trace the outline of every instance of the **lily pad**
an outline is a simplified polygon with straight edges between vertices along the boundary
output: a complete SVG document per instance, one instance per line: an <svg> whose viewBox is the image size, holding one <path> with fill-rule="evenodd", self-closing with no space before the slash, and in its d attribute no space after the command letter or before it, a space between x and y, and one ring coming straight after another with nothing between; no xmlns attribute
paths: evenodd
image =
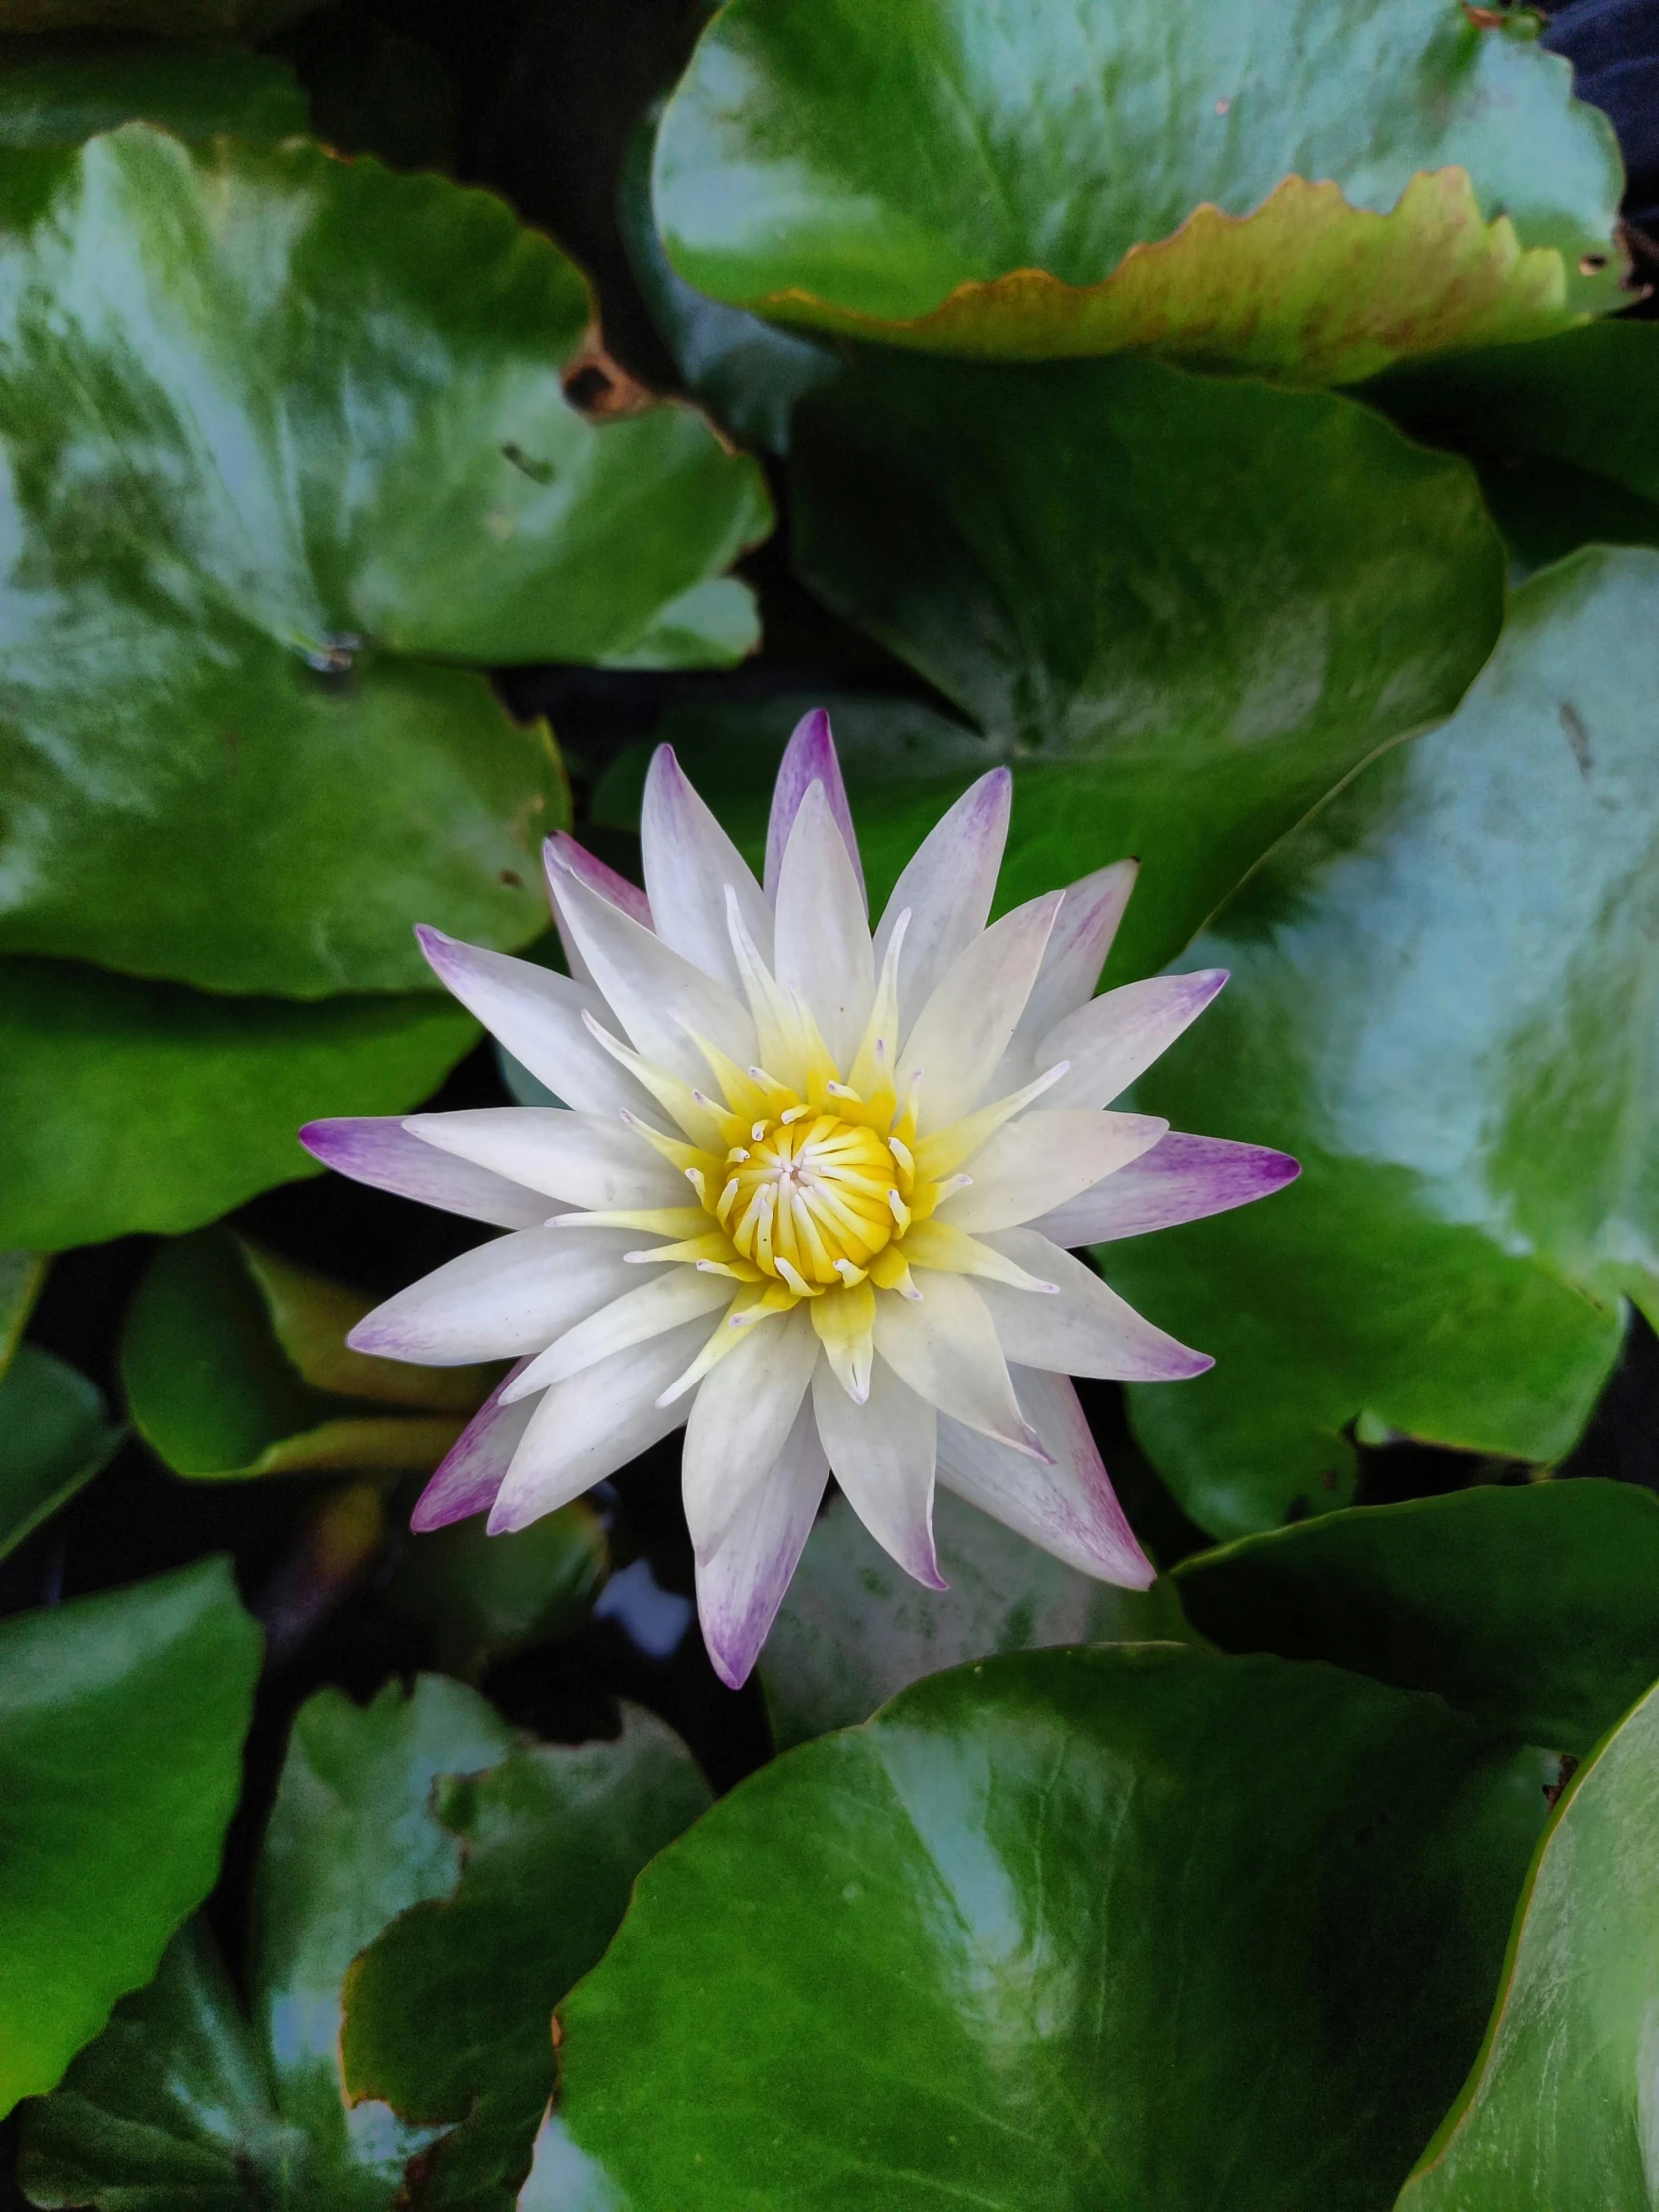
<svg viewBox="0 0 1659 2212"><path fill-rule="evenodd" d="M586 1621L609 1572L609 1545L604 1523L591 1504L580 1499L515 1532L489 1536L481 1514L414 1536L406 1544L384 1596L392 1609L426 1627L434 1637L437 1659L444 1672L475 1681L493 1661L570 1633Z"/></svg>
<svg viewBox="0 0 1659 2212"><path fill-rule="evenodd" d="M307 995L430 986L409 926L424 919L481 943L521 944L546 926L535 855L543 833L569 820L566 780L546 730L515 726L475 668L524 658L672 666L729 662L754 641L747 589L720 573L770 520L758 472L684 405L631 405L615 388L604 420L582 413L560 384L590 359L591 297L576 268L491 196L292 142L271 147L222 139L195 149L138 123L77 148L20 154L8 162L0 377L15 623L0 653L0 768L12 797L0 849L0 948L76 957L220 990Z"/></svg>
<svg viewBox="0 0 1659 2212"><path fill-rule="evenodd" d="M132 1416L144 1440L174 1472L195 1478L240 1479L275 1473L329 1471L430 1472L452 1446L497 1378L494 1369L433 1369L369 1359L346 1348L343 1337L376 1303L217 1227L162 1247L150 1265L126 1318L121 1349L122 1379Z"/></svg>
<svg viewBox="0 0 1659 2212"><path fill-rule="evenodd" d="M477 1026L448 1000L429 995L342 998L311 1006L278 1000L224 1000L169 985L134 981L69 962L0 960L0 1241L51 1251L142 1230L178 1233L218 1217L264 1188L319 1171L297 1142L297 1129L310 1118L407 1110L428 1095L477 1038Z"/></svg>
<svg viewBox="0 0 1659 2212"><path fill-rule="evenodd" d="M1652 1106L1652 945L1659 926L1659 815L1650 702L1659 686L1659 552L1585 550L1523 586L1492 661L1451 723L1373 762L1273 855L1186 958L1233 971L1229 990L1133 1094L1138 1108L1217 1135L1271 1142L1302 1160L1302 1179L1269 1207L1114 1244L1104 1256L1109 1280L1162 1325L1217 1355L1217 1368L1179 1390L1129 1389L1136 1431L1190 1516L1227 1537L1347 1502L1356 1418L1438 1443L1542 1462L1569 1449L1619 1352L1626 1296L1659 1315L1653 1260L1659 1173Z"/></svg>
<svg viewBox="0 0 1659 2212"><path fill-rule="evenodd" d="M1257 2212L1372 2212L1403 2178L1476 2050L1514 1901L1545 1811L1539 1756L1494 1749L1445 1704L1329 1669L1144 1645L1019 1654L928 1678L863 1726L802 1747L741 1784L647 1870L607 1958L562 2007L560 2115L569 2139L636 2212L729 2212L734 2204L827 2203L1066 2212L1081 2204L1247 2204Z"/></svg>
<svg viewBox="0 0 1659 2212"><path fill-rule="evenodd" d="M1651 1691L1570 1783L1540 1848L1515 1924L1502 1989L1475 2070L1399 2198L1397 2212L1649 2212L1657 2200L1652 2151L1653 2027L1659 1979L1659 1693Z"/></svg>
<svg viewBox="0 0 1659 2212"><path fill-rule="evenodd" d="M876 11L849 0L730 0L709 26L663 118L653 170L655 214L674 268L704 294L778 318L932 350L1033 358L1144 348L1314 383L1354 380L1413 354L1541 336L1617 304L1622 261L1614 236L1623 174L1611 125L1571 94L1571 69L1535 43L1525 19L1482 21L1439 0L1187 0L1172 11L1038 0L1013 23L994 0L921 0Z"/></svg>
<svg viewBox="0 0 1659 2212"><path fill-rule="evenodd" d="M124 1440L124 1429L110 1425L101 1391L74 1368L38 1347L24 1344L0 1377L0 1559L4 1558L104 1468Z"/></svg>
<svg viewBox="0 0 1659 2212"><path fill-rule="evenodd" d="M248 138L278 139L305 132L308 126L306 99L290 69L276 59L226 47L145 40L50 35L0 39L0 147L15 149L73 145L130 121L146 120L186 139L201 139L222 131ZM10 12L0 3L0 22Z"/></svg>
<svg viewBox="0 0 1659 2212"><path fill-rule="evenodd" d="M248 1724L261 1639L236 1597L226 1561L215 1558L150 1581L0 1623L0 1951L7 1963L0 1989L0 2111L53 2087L73 2054L102 2028L116 1999L151 1979L170 1936L214 1884L225 1830L240 1791L240 1748Z"/></svg>
<svg viewBox="0 0 1659 2212"><path fill-rule="evenodd" d="M1174 1569L1174 1586L1193 1625L1224 1649L1329 1661L1404 1687L1434 1690L1490 1728L1577 1754L1585 1753L1659 1675L1659 1499L1634 1485L1573 1479L1518 1487L1484 1487L1393 1505L1333 1513L1191 1557Z"/></svg>
<svg viewBox="0 0 1659 2212"><path fill-rule="evenodd" d="M946 1589L933 1592L898 1570L841 1497L836 1497L813 1531L758 1664L778 1749L868 1719L879 1706L920 1678L970 1659L1062 1644L1189 1639L1180 1605L1167 1581L1146 1592L1124 1590L1083 1576L946 1491L935 1497L932 1526Z"/></svg>

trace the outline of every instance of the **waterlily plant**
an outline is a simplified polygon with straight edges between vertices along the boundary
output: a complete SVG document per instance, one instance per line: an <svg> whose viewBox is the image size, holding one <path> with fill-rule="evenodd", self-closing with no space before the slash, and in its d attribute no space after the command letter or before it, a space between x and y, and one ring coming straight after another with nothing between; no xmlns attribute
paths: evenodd
<svg viewBox="0 0 1659 2212"><path fill-rule="evenodd" d="M930 1525L937 1481L1092 1577L1143 1588L1154 1573L1121 1511L1069 1377L1177 1382L1212 1365L1133 1310L1071 1249L1149 1232L1266 1196L1298 1172L1282 1152L1171 1131L1165 1121L1110 1105L1216 996L1224 970L1161 976L1093 995L1136 874L1125 859L988 922L1007 832L1012 781L1004 768L986 774L945 814L905 869L872 932L856 836L827 715L814 711L794 731L776 782L761 883L664 746L652 760L642 808L643 893L563 834L546 845L547 875L569 975L421 929L421 945L440 980L563 1104L315 1122L302 1133L313 1155L351 1177L506 1230L377 1307L351 1334L355 1349L417 1364L515 1362L421 1496L416 1531L487 1510L490 1532L514 1531L562 1506L683 1425L682 1483L704 1636L717 1671L733 1686L749 1675L810 1532L830 1472L874 1537L919 1583L942 1588Z"/></svg>

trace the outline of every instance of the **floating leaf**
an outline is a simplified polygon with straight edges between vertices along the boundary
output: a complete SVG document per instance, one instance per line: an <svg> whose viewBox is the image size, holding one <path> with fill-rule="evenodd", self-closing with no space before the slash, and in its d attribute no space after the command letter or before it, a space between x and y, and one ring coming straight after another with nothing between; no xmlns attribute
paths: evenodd
<svg viewBox="0 0 1659 2212"><path fill-rule="evenodd" d="M1372 2212L1404 2175L1476 2049L1513 1903L1545 1811L1539 1755L1495 1750L1446 1705L1328 1669L1149 1645L1023 1654L928 1678L862 1727L804 1746L742 1783L646 1871L610 1953L560 2010L562 2128L634 2212L725 2212L738 2203L973 2204L990 2212L1065 2212L1080 2205L1248 2204L1256 2212Z"/></svg>
<svg viewBox="0 0 1659 2212"><path fill-rule="evenodd" d="M1322 1659L1409 1688L1432 1689L1495 1730L1575 1753L1585 1752L1659 1675L1659 1500L1639 1487L1595 1479L1482 1488L1392 1505L1333 1513L1188 1558L1173 1573L1181 1603L1197 1630L1229 1651L1274 1651L1287 1658Z"/></svg>
<svg viewBox="0 0 1659 2212"><path fill-rule="evenodd" d="M310 1006L277 1000L225 1000L168 985L133 981L71 963L0 958L0 1241L54 1250L141 1230L177 1233L212 1220L266 1187L319 1171L297 1142L297 1128L314 1117L407 1110L428 1095L477 1037L477 1028L452 1002L429 995L345 998Z"/></svg>
<svg viewBox="0 0 1659 2212"><path fill-rule="evenodd" d="M604 1524L589 1502L578 1500L513 1533L488 1536L482 1514L411 1538L384 1595L391 1608L428 1628L435 1638L437 1661L446 1672L474 1681L493 1660L569 1633L585 1621L608 1572L609 1550Z"/></svg>
<svg viewBox="0 0 1659 2212"><path fill-rule="evenodd" d="M0 242L0 423L9 455L14 626L0 653L0 762L12 799L0 844L0 944L228 990L305 995L429 985L409 924L424 919L478 941L517 945L546 927L536 848L569 814L564 774L546 731L515 726L482 676L448 664L540 659L680 665L734 659L754 638L747 591L719 574L769 520L758 472L685 406L613 406L596 421L565 397L558 375L586 362L591 300L577 269L490 196L291 142L268 148L222 139L197 150L136 124L76 150L19 154L7 165L8 225Z"/></svg>
<svg viewBox="0 0 1659 2212"><path fill-rule="evenodd" d="M655 212L673 267L704 294L775 317L937 351L1036 358L1143 348L1304 381L1351 381L1415 353L1541 336L1618 303L1617 208L1623 175L1611 126L1571 94L1571 70L1528 37L1525 21L1486 27L1440 0L1291 4L1267 11L1248 0L1206 0L1169 12L1042 0L1013 21L991 0L922 0L877 11L848 0L732 0L711 23L663 117L654 166Z"/></svg>
<svg viewBox="0 0 1659 2212"><path fill-rule="evenodd" d="M1544 1838L1517 1917L1502 1989L1474 2072L1399 2198L1398 2212L1650 2212L1657 2198L1652 2154L1654 2023L1659 1972L1659 1692L1650 1692L1572 1781Z"/></svg>
<svg viewBox="0 0 1659 2212"><path fill-rule="evenodd" d="M1222 1536L1274 1525L1300 1500L1316 1511L1346 1502L1353 1460L1346 1432L1358 1416L1443 1444L1543 1462L1569 1449L1619 1352L1625 1295L1659 1315L1652 1261L1659 1168L1653 1121L1652 943L1659 920L1659 811L1649 703L1659 685L1659 553L1586 550L1518 591L1499 647L1453 722L1373 762L1265 864L1186 960L1234 971L1229 990L1134 1093L1138 1106L1216 1135L1269 1141L1302 1160L1301 1181L1269 1206L1102 1248L1107 1278L1162 1325L1218 1356L1215 1370L1177 1391L1129 1390L1136 1431L1191 1517Z"/></svg>
<svg viewBox="0 0 1659 2212"><path fill-rule="evenodd" d="M150 1581L0 1622L0 2111L53 2087L71 2056L103 2027L115 1999L151 1979L170 1935L211 1888L240 1783L240 1755L259 1657L259 1635L237 1600L226 1562L216 1558Z"/></svg>
<svg viewBox="0 0 1659 2212"><path fill-rule="evenodd" d="M189 140L224 131L246 138L279 139L307 130L306 100L290 69L275 59L229 48L147 40L39 35L0 42L0 148L17 149L73 145L132 120L147 120Z"/></svg>
<svg viewBox="0 0 1659 2212"><path fill-rule="evenodd" d="M18 1545L102 1470L123 1442L124 1431L109 1424L103 1398L96 1386L69 1365L36 1346L23 1345L0 1377L0 1560Z"/></svg>
<svg viewBox="0 0 1659 2212"><path fill-rule="evenodd" d="M760 1659L760 1671L779 1749L868 1718L882 1703L922 1677L970 1659L1059 1644L1188 1638L1180 1607L1166 1582L1143 1594L1092 1580L1032 1545L955 1496L941 1490L934 1499L933 1526L946 1591L927 1590L897 1568L839 1496L815 1528Z"/></svg>

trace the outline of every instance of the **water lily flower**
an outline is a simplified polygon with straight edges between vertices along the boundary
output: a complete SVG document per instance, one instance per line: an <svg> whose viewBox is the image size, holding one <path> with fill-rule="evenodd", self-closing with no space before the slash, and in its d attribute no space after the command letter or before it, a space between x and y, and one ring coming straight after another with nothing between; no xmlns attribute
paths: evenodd
<svg viewBox="0 0 1659 2212"><path fill-rule="evenodd" d="M761 883L664 747L652 760L642 812L644 895L562 834L547 844L547 873L570 975L420 930L436 975L564 1105L315 1122L302 1134L314 1155L347 1175L507 1230L388 1300L351 1332L355 1349L414 1363L516 1362L422 1495L417 1531L488 1509L491 1532L514 1531L570 1501L683 1424L682 1480L704 1634L717 1671L734 1686L751 1671L832 1474L874 1537L918 1582L942 1589L930 1522L936 1480L1092 1577L1143 1588L1153 1573L1118 1505L1069 1376L1175 1382L1211 1365L1135 1312L1069 1250L1182 1222L1266 1195L1298 1172L1280 1152L1172 1132L1163 1120L1109 1106L1216 995L1224 971L1165 976L1092 995L1136 873L1124 860L987 923L1009 822L1011 777L992 770L951 807L906 867L872 933L857 843L827 715L815 711L796 729L777 777Z"/></svg>

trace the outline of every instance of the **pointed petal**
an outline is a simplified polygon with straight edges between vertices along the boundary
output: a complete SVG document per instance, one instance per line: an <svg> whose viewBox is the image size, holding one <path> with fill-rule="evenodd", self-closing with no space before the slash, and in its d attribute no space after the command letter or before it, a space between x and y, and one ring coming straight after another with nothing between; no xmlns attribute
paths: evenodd
<svg viewBox="0 0 1659 2212"><path fill-rule="evenodd" d="M745 860L680 768L671 747L658 746L646 778L640 826L644 869L657 935L696 966L741 996L742 986L728 931L726 890L730 887L763 959L771 960L772 909Z"/></svg>
<svg viewBox="0 0 1659 2212"><path fill-rule="evenodd" d="M446 1211L507 1228L527 1228L545 1221L547 1208L541 1195L471 1163L444 1155L406 1132L400 1117L351 1117L311 1122L300 1131L300 1141L317 1159L349 1178Z"/></svg>
<svg viewBox="0 0 1659 2212"><path fill-rule="evenodd" d="M622 1257L637 1241L630 1233L543 1227L519 1231L462 1254L377 1307L351 1330L348 1342L354 1350L421 1364L447 1365L540 1352L557 1335L640 1281Z"/></svg>
<svg viewBox="0 0 1659 2212"><path fill-rule="evenodd" d="M877 964L883 959L899 915L908 909L911 917L899 970L901 1028L911 1024L958 957L985 928L1005 847L1013 779L1005 766L980 777L940 820L905 868L887 904L874 938Z"/></svg>
<svg viewBox="0 0 1659 2212"><path fill-rule="evenodd" d="M652 933L615 909L562 867L556 852L549 851L547 874L554 905L579 945L600 990L635 1047L647 1059L694 1086L707 1078L707 1068L692 1038L701 1032L744 1067L755 1062L755 1027L739 999Z"/></svg>
<svg viewBox="0 0 1659 2212"><path fill-rule="evenodd" d="M1071 1247L1145 1234L1256 1201L1294 1181L1301 1171L1295 1158L1268 1148L1173 1131L1140 1158L1072 1201L1029 1225L1058 1245Z"/></svg>
<svg viewBox="0 0 1659 2212"><path fill-rule="evenodd" d="M603 1210L685 1206L689 1195L686 1179L618 1118L545 1108L487 1108L409 1117L403 1126L425 1144L577 1208Z"/></svg>
<svg viewBox="0 0 1659 2212"><path fill-rule="evenodd" d="M524 1367L511 1383L512 1400L537 1392L616 1353L730 1305L737 1287L729 1279L679 1265L630 1290L575 1325Z"/></svg>
<svg viewBox="0 0 1659 2212"><path fill-rule="evenodd" d="M703 1378L692 1400L682 1463L682 1492L688 1527L695 1549L708 1552L720 1544L778 1456L794 1424L821 1349L807 1314L798 1307L782 1317L764 1319L741 1330L736 1347Z"/></svg>
<svg viewBox="0 0 1659 2212"><path fill-rule="evenodd" d="M492 1507L533 1411L533 1401L508 1403L504 1394L526 1366L521 1360L504 1376L430 1478L412 1512L410 1526L415 1533L427 1533Z"/></svg>
<svg viewBox="0 0 1659 2212"><path fill-rule="evenodd" d="M739 1688L749 1675L772 1624L815 1521L829 1469L809 1400L804 1399L791 1432L768 1474L736 1516L719 1548L696 1559L697 1608L705 1642L717 1674L730 1688Z"/></svg>
<svg viewBox="0 0 1659 2212"><path fill-rule="evenodd" d="M1211 1002L1227 980L1227 970L1216 969L1175 976L1161 976L1126 985L1093 999L1060 1021L1038 1044L1037 1056L1048 1064L1064 1060L1071 1064L1050 1097L1051 1106L1105 1107L1157 1059Z"/></svg>
<svg viewBox="0 0 1659 2212"><path fill-rule="evenodd" d="M907 1300L894 1291L878 1293L874 1343L878 1354L915 1392L967 1424L997 1436L1017 1450L1031 1448L1014 1397L998 1336L979 1289L962 1276L913 1270L920 1299ZM1032 1298L1044 1308L1057 1303L1053 1298Z"/></svg>
<svg viewBox="0 0 1659 2212"><path fill-rule="evenodd" d="M874 1366L868 1402L854 1403L825 1364L814 1373L813 1408L820 1436L831 1468L853 1509L873 1536L907 1573L931 1589L947 1587L939 1572L931 1527L935 1456L936 1415L933 1405L908 1387L890 1366L878 1358Z"/></svg>
<svg viewBox="0 0 1659 2212"><path fill-rule="evenodd" d="M787 746L776 779L769 824L764 873L765 895L775 902L784 855L799 808L813 782L821 782L831 813L841 832L862 895L864 883L861 859L828 713L816 708L800 720Z"/></svg>
<svg viewBox="0 0 1659 2212"><path fill-rule="evenodd" d="M1154 1569L1140 1548L1116 1498L1071 1382L1064 1377L1017 1366L1011 1372L1021 1411L1049 1452L1052 1464L1039 1466L948 1418L939 1419L938 1478L946 1487L1085 1574L1129 1588L1144 1589L1154 1580Z"/></svg>
<svg viewBox="0 0 1659 2212"><path fill-rule="evenodd" d="M1053 893L1014 910L981 934L960 954L924 1006L906 1040L900 1062L897 1088L902 1099L913 1076L921 1076L920 1117L924 1132L945 1127L967 1113L985 1093L1028 997L1063 894Z"/></svg>
<svg viewBox="0 0 1659 2212"><path fill-rule="evenodd" d="M808 1311L814 1328L828 1360L840 1384L856 1402L867 1401L873 1365L874 1290L867 1281L836 1291L832 1290L809 1302Z"/></svg>
<svg viewBox="0 0 1659 2212"><path fill-rule="evenodd" d="M874 959L860 885L822 783L814 782L802 800L781 864L776 895L775 976L786 991L796 991L812 1013L839 1072L849 1071L873 1003L875 979Z"/></svg>
<svg viewBox="0 0 1659 2212"><path fill-rule="evenodd" d="M1014 1229L987 1236L987 1241L1034 1275L1058 1285L1057 1295L1033 1296L989 1281L978 1286L1006 1358L1012 1363L1079 1376L1138 1382L1187 1380L1213 1367L1213 1358L1183 1345L1140 1315L1080 1261L1031 1229Z"/></svg>
<svg viewBox="0 0 1659 2212"><path fill-rule="evenodd" d="M645 927L653 927L652 912L645 893L564 832L556 832L549 841L555 844L569 870L605 899ZM593 979L577 947L555 912L562 947L573 979L591 985Z"/></svg>
<svg viewBox="0 0 1659 2212"><path fill-rule="evenodd" d="M548 1389L539 1401L492 1510L488 1527L491 1534L516 1531L575 1498L672 1432L685 1419L685 1402L664 1409L655 1402L672 1377L692 1358L709 1325L706 1319L688 1323L641 1346L620 1351Z"/></svg>
<svg viewBox="0 0 1659 2212"><path fill-rule="evenodd" d="M1054 1024L1091 998L1136 880L1139 862L1127 858L1068 886L1032 992L989 1090L992 1097L1016 1088L1041 1068L1054 1063L1041 1059L1039 1045Z"/></svg>
<svg viewBox="0 0 1659 2212"><path fill-rule="evenodd" d="M1041 1108L1025 1113L997 1130L965 1164L972 1184L943 1201L938 1218L955 1227L977 1233L1018 1225L1053 1210L1152 1148L1167 1133L1168 1123L1156 1117L1075 1109L1048 1111Z"/></svg>
<svg viewBox="0 0 1659 2212"><path fill-rule="evenodd" d="M585 1012L604 1018L608 1009L592 987L525 961L460 942L432 928L420 927L415 931L426 958L447 989L546 1087L569 1106L586 1111L634 1110L655 1123L660 1119L649 1096L597 1044L582 1021Z"/></svg>

